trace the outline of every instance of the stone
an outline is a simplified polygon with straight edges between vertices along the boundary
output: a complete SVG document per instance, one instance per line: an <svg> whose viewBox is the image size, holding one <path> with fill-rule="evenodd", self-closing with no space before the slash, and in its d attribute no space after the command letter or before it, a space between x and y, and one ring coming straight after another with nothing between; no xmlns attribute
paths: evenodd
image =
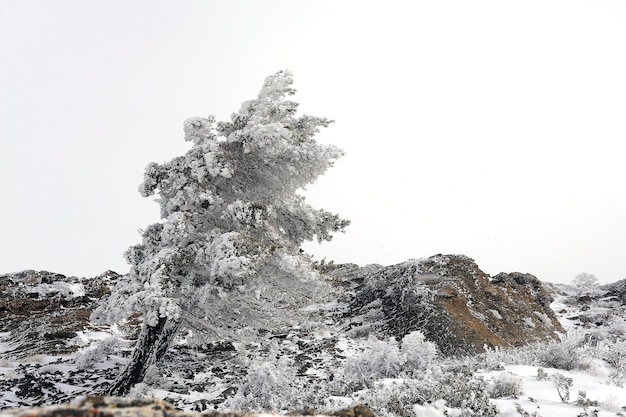
<svg viewBox="0 0 626 417"><path fill-rule="evenodd" d="M502 273L492 277L483 272L470 257L459 255L436 255L426 259L410 261L386 267L372 266L359 269L356 265L338 265L330 274L335 280L342 281L345 286L352 286L352 297L346 319L353 332L358 334L361 322L372 328L372 321L378 321L376 328L382 337L394 336L398 340L408 333L418 330L423 332L428 340L434 341L445 355L462 355L482 352L487 348L504 348L559 339L558 334L564 331L550 307L552 297L539 280L531 274L513 273Z"/></svg>

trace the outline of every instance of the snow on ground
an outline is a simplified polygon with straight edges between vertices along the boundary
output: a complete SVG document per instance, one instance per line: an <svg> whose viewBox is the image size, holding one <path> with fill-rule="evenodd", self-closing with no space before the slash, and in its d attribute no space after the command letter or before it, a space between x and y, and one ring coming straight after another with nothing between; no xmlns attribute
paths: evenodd
<svg viewBox="0 0 626 417"><path fill-rule="evenodd" d="M522 394L516 398L510 397L491 400L497 407L502 417L520 416L518 405L531 415L547 417L578 416L582 413L597 410L597 415L601 417L615 416L619 412L626 409L626 388L610 384L608 380L611 369L604 364L600 364L587 371L579 370L571 371L549 368L541 368L547 375L548 379L538 379L538 367L534 366L517 365L505 366L503 371L494 371L482 374L485 379L491 381L499 374L503 372L509 372L521 378L523 382ZM563 402L552 379L557 374L572 380L572 384L569 390L569 398L567 402ZM588 401L588 405L583 404L584 399Z"/></svg>

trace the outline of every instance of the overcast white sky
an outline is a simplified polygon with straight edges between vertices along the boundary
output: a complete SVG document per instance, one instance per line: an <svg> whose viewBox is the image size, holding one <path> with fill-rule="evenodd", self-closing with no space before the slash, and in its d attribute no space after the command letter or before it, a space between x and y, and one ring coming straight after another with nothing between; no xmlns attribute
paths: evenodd
<svg viewBox="0 0 626 417"><path fill-rule="evenodd" d="M158 220L158 205L136 192L148 162L162 162L183 153L190 145L183 140L182 123L188 117L212 114L223 120L259 91L265 77L283 68L294 71L301 111L337 120L319 136L322 142L336 144L348 154L307 192L311 203L351 218L352 225L332 242L305 246L319 258L341 262L390 264L440 253L460 253L472 257L486 273L527 271L548 282L569 282L580 272L594 273L603 283L626 278L626 6L624 1L535 0L509 1L191 1L0 0L0 273L40 268L69 275L92 276L109 269L128 272L121 254L140 239L137 230Z"/></svg>

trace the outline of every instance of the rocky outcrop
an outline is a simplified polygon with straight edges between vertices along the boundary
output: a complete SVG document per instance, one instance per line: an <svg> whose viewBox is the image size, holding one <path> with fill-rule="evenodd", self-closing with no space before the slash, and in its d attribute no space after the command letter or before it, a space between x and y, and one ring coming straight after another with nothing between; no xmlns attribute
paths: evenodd
<svg viewBox="0 0 626 417"><path fill-rule="evenodd" d="M162 400L149 398L86 397L82 397L69 404L38 408L26 408L0 411L0 417L140 417L244 417L265 416L272 415L267 413L221 412L214 411L203 413L177 410L174 406ZM290 417L305 416L365 417L374 417L373 412L364 406L357 406L352 408L326 413L318 413L313 410L297 411L288 413Z"/></svg>
<svg viewBox="0 0 626 417"><path fill-rule="evenodd" d="M626 305L626 279L623 279L614 283L603 286L603 288L606 292L605 296L610 297L614 297L622 302L621 303Z"/></svg>
<svg viewBox="0 0 626 417"><path fill-rule="evenodd" d="M98 277L88 278L67 277L61 274L30 270L17 273L0 275L0 341L3 346L0 358L21 358L41 354L52 355L69 353L77 350L77 345L71 341L77 336L77 332L84 330L88 325L91 312L95 305L102 296L109 293L111 287L119 276L114 271L108 271Z"/></svg>
<svg viewBox="0 0 626 417"><path fill-rule="evenodd" d="M502 273L492 277L483 272L472 259L461 255L437 255L424 260L406 262L388 267L372 266L361 268L354 265L340 265L330 273L335 279L342 280L346 286L352 285L353 295L350 309L347 314L348 330L354 333L365 333L372 330L400 338L412 331L420 330L446 354L453 355L481 352L487 347L505 348L541 341L558 340L558 332L564 332L550 306L552 299L539 280L530 274L512 273L508 274Z"/></svg>

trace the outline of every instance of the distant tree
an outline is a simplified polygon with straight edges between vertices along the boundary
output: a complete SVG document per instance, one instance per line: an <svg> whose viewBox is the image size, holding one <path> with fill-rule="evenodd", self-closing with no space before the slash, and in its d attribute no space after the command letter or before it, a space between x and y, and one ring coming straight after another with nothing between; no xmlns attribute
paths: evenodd
<svg viewBox="0 0 626 417"><path fill-rule="evenodd" d="M598 286L598 279L592 274L586 273L584 272L577 275L573 280L573 284L577 287L583 289L590 289Z"/></svg>
<svg viewBox="0 0 626 417"><path fill-rule="evenodd" d="M592 274L586 273L584 272L579 274L574 278L572 282L576 289L576 296L579 297L592 294L598 289L598 279Z"/></svg>
<svg viewBox="0 0 626 417"><path fill-rule="evenodd" d="M280 288L275 294L297 296L297 290L281 283L279 279L292 279L294 283L312 277L312 270L299 254L301 244L306 240L330 241L333 232L342 231L350 223L327 211L312 208L297 191L316 180L344 153L336 147L319 144L314 138L320 129L332 123L328 119L296 114L298 104L284 98L294 94L292 73L281 71L267 78L257 98L243 103L240 110L232 115L229 122L216 122L213 117L187 119L184 124L185 139L192 143L191 150L163 164L150 163L146 169L144 180L139 189L143 197L158 194L162 221L149 226L142 232L143 242L129 248L125 255L131 267L130 273L115 287L107 301L94 312L93 319L98 322L116 322L137 314L143 317L142 328L129 363L106 392L110 395L126 395L134 384L142 381L149 366L162 358L176 335L183 329L189 330L198 344L218 334L220 330L246 319L254 321L263 305L265 290Z"/></svg>

